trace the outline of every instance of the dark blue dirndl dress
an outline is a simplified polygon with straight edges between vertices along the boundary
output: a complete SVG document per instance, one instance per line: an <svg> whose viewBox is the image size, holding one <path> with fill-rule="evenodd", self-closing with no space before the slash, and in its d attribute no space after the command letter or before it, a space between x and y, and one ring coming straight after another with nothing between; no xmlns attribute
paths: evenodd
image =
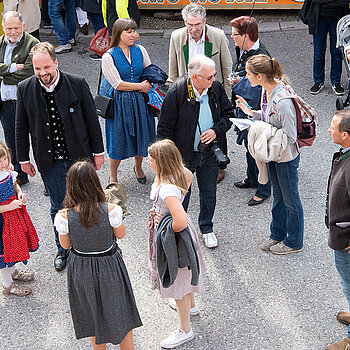
<svg viewBox="0 0 350 350"><path fill-rule="evenodd" d="M122 160L136 155L146 157L148 146L155 141L155 123L153 115L147 107L143 94L138 91L126 91L114 90L110 92L114 97L114 119L106 119L105 123L106 133L106 147L110 158L118 160ZM122 51L118 46L108 51L113 57L122 80L126 82L139 83L141 75L143 71L143 56L139 46L130 46L131 65Z"/></svg>

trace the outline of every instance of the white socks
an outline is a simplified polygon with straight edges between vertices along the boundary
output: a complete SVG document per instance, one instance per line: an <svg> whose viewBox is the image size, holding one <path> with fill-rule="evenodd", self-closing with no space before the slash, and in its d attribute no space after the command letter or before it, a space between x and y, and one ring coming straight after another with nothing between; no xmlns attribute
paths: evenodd
<svg viewBox="0 0 350 350"><path fill-rule="evenodd" d="M3 285L6 289L7 288L13 283L12 275L15 270L15 266L10 267L6 266L5 268L0 269L2 276L3 281Z"/></svg>

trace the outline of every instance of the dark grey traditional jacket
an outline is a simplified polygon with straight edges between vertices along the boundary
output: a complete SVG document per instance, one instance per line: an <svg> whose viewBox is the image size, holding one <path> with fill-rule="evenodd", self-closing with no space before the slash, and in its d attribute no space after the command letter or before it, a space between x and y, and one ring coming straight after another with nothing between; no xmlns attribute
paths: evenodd
<svg viewBox="0 0 350 350"><path fill-rule="evenodd" d="M342 155L338 152L334 154L333 159L332 168L328 183L326 224L329 229L329 236L328 243L329 247L335 250L343 250L350 245L350 224L348 227L346 223L350 223L350 151L349 151Z"/></svg>
<svg viewBox="0 0 350 350"><path fill-rule="evenodd" d="M86 158L93 160L93 154L104 153L102 134L93 98L88 85L83 77L66 73L60 71L60 79L54 92L56 103L64 125L66 142L68 146L70 156L73 162L79 159ZM38 79L33 76L19 83L17 95L16 128L16 141L17 157L18 161L29 161L29 151L30 147L29 136L30 135L33 153L39 172L44 173L50 170L53 162L49 115L43 91Z"/></svg>
<svg viewBox="0 0 350 350"><path fill-rule="evenodd" d="M174 282L177 276L178 268L186 267L192 271L191 285L198 285L200 269L197 253L197 248L187 228L180 232L173 232L172 225L173 220L170 214L163 216L158 225L156 235L157 263L159 277L163 287L166 288L170 287Z"/></svg>

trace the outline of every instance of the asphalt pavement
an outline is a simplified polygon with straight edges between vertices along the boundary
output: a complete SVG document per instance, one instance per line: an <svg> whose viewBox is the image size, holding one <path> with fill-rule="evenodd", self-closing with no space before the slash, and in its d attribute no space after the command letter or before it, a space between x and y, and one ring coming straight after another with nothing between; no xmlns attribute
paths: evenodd
<svg viewBox="0 0 350 350"><path fill-rule="evenodd" d="M304 248L302 252L285 256L276 256L259 249L259 242L269 235L272 198L257 207L248 207L247 202L255 192L250 189L236 189L232 183L245 178L246 163L244 147L236 144L236 136L231 129L228 134L230 163L223 182L218 185L217 204L214 222L214 230L220 244L211 251L202 245L207 268L204 292L196 298L201 316L192 317L195 339L181 348L185 350L195 349L204 350L214 349L235 350L318 350L347 336L347 328L336 321L336 312L347 309L347 303L341 291L338 276L334 267L333 253L327 245L327 231L324 224L324 213L327 181L332 154L338 148L332 142L327 130L335 110L335 98L329 80L329 55L327 54L325 89L317 96L310 95L309 90L312 85L312 38L300 22L262 23L260 38L273 56L277 58L298 94L317 109L319 122L318 135L313 146L302 150L299 174L299 187L305 215ZM52 265L56 250L49 211L49 199L43 196L43 183L38 175L22 188L29 196L28 211L39 234L40 248L29 261L28 267L36 273L35 279L31 284L33 295L23 298L0 295L0 349L8 350L67 349L90 349L88 339L76 341L69 309L65 272L57 273ZM147 269L148 259L146 222L151 203L149 196L153 175L145 162L144 169L148 180L146 185L138 184L132 170L134 160L130 159L121 163L118 179L125 187L129 197L127 205L132 215L126 218L127 235L120 243L144 326L134 331L135 349L144 350L158 349L161 340L177 327L177 316L155 290L151 292ZM92 92L96 93L100 63L89 59L88 47L91 36L85 37L79 34L73 52L58 56L59 69L84 76L89 84ZM142 44L148 51L152 62L167 70L170 31L140 31ZM195 222L198 215L198 192L194 183L189 213ZM42 31L42 39L57 45L57 38L49 31ZM108 184L108 163L99 173L103 186ZM234 42L229 37L232 54ZM119 347L109 345L107 349L115 349ZM231 28L223 27L228 35ZM348 80L343 73L343 84Z"/></svg>

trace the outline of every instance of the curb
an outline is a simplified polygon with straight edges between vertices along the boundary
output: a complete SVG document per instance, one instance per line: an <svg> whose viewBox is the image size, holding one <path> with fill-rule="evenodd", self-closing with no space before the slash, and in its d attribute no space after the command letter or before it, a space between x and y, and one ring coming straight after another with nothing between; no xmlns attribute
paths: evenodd
<svg viewBox="0 0 350 350"><path fill-rule="evenodd" d="M259 33L263 33L285 31L292 31L307 30L308 26L304 24L300 21L282 21L280 22L265 22L259 23ZM171 34L175 29L159 29L161 30L153 29L139 29L138 31L141 36L160 36L166 38L170 38ZM55 35L55 32L51 29L40 29L40 33L47 36ZM226 35L231 35L232 27L229 25L218 27L224 31ZM89 38L90 40L95 36L91 30L88 36L80 35L84 38Z"/></svg>

